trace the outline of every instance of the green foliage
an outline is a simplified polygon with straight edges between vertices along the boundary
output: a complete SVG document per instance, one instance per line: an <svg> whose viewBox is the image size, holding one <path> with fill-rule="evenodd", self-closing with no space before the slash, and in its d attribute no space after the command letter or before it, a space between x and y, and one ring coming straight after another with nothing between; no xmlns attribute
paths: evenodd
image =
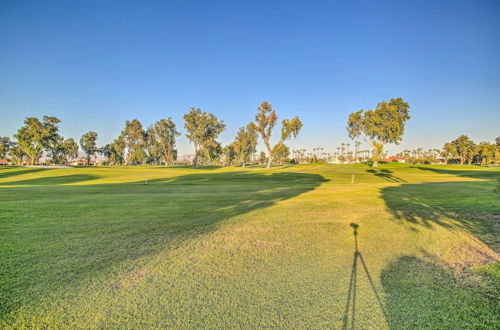
<svg viewBox="0 0 500 330"><path fill-rule="evenodd" d="M227 166L232 165L236 157L236 153L234 149L234 144L232 143L223 148L222 152L223 160L223 164Z"/></svg>
<svg viewBox="0 0 500 330"><path fill-rule="evenodd" d="M234 150L235 156L240 164L244 167L246 163L250 162L250 158L256 151L257 142L258 136L256 129L255 123L250 123L245 127L241 127L238 132L232 145Z"/></svg>
<svg viewBox="0 0 500 330"><path fill-rule="evenodd" d="M295 116L292 120L285 119L282 121L281 138L274 147L271 147L270 141L273 129L278 118L275 111L270 103L265 100L258 108L258 112L255 118L255 124L257 132L259 133L265 145L269 155L267 163L267 169L269 169L276 156L272 150L282 150L285 141L292 138L296 138L303 125L299 118ZM280 146L277 149L276 146Z"/></svg>
<svg viewBox="0 0 500 330"><path fill-rule="evenodd" d="M403 136L406 121L410 119L409 110L409 105L401 98L392 98L389 102L383 101L378 104L375 110L360 110L349 115L347 126L347 130L350 138L355 139L362 136L369 145L373 148L374 154L374 167L380 159L380 156L383 152L384 145L390 143L399 144Z"/></svg>
<svg viewBox="0 0 500 330"><path fill-rule="evenodd" d="M15 135L20 149L28 158L31 164L37 163L41 156L44 149L50 150L59 139L58 130L58 126L60 120L52 116L44 116L42 121L34 117L29 117L25 119L24 124Z"/></svg>
<svg viewBox="0 0 500 330"><path fill-rule="evenodd" d="M273 148L272 153L274 158L279 164L283 164L286 157L287 158L290 154L290 152L288 147L283 143L277 143Z"/></svg>
<svg viewBox="0 0 500 330"><path fill-rule="evenodd" d="M64 140L62 145L63 153L64 156L66 161L70 159L74 159L78 158L78 152L79 148L77 143L71 138L67 138L69 139Z"/></svg>
<svg viewBox="0 0 500 330"><path fill-rule="evenodd" d="M161 119L149 127L146 134L148 147L150 156L154 159L163 161L166 165L171 164L174 159L175 152L176 138L181 133L176 130L176 126L171 117L167 119Z"/></svg>
<svg viewBox="0 0 500 330"><path fill-rule="evenodd" d="M124 137L120 136L109 144L105 145L102 151L104 155L107 159L110 165L122 165L125 160L124 156L126 147Z"/></svg>
<svg viewBox="0 0 500 330"><path fill-rule="evenodd" d="M0 158L6 158L12 145L12 143L9 137L0 137Z"/></svg>
<svg viewBox="0 0 500 330"><path fill-rule="evenodd" d="M189 140L193 143L195 151L195 156L193 160L193 167L196 167L198 161L198 157L201 155L210 160L216 158L220 155L222 149L217 139L222 131L225 129L225 125L222 120L218 120L216 116L211 113L207 113L198 108L191 108L188 113L184 115L186 134Z"/></svg>
<svg viewBox="0 0 500 330"><path fill-rule="evenodd" d="M497 148L495 144L487 142L480 142L478 146L477 147L477 151L480 162L484 165L490 164L495 159L495 155Z"/></svg>
<svg viewBox="0 0 500 330"><path fill-rule="evenodd" d="M448 144L445 144L445 148L449 149L451 155L454 156L459 157L461 166L467 161L471 164L478 150L476 145L467 135L462 135Z"/></svg>
<svg viewBox="0 0 500 330"><path fill-rule="evenodd" d="M144 150L146 143L146 134L143 129L142 125L138 119L134 119L130 121L127 120L125 124L125 128L122 130L121 135L125 145L125 154L124 152L125 165L136 164L140 164L146 160L146 154Z"/></svg>
<svg viewBox="0 0 500 330"><path fill-rule="evenodd" d="M97 133L92 131L89 131L82 136L80 140L80 145L82 149L85 153L87 157L87 165L90 165L90 161L91 157L95 155L97 153L98 149L96 143L97 137Z"/></svg>

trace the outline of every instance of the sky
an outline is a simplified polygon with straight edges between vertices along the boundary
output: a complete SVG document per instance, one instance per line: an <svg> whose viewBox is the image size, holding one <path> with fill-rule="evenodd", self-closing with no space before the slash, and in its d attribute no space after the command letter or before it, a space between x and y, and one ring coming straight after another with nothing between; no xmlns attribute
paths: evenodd
<svg viewBox="0 0 500 330"><path fill-rule="evenodd" d="M500 1L185 1L25 1L1 0L0 5L0 136L12 136L21 125L25 117L51 115L61 119L60 129L63 136L77 139L89 129L98 133L98 144L104 145L119 135L126 121L137 117L146 127L160 119L171 117L184 133L183 115L191 107L199 107L225 121L227 127L220 139L223 144L231 143L238 129L254 119L259 104L266 99L272 104L280 119L300 116L304 126L298 138L290 143L291 149L323 147L325 152L334 152L341 143L351 143L345 128L348 115L354 111L372 109L381 101L402 96L410 105L410 116L401 145L386 148L393 153L404 149L437 148L462 134L468 135L477 142L494 140L500 132ZM192 153L193 149L184 134L177 141L180 154ZM280 135L277 126L275 139Z"/></svg>

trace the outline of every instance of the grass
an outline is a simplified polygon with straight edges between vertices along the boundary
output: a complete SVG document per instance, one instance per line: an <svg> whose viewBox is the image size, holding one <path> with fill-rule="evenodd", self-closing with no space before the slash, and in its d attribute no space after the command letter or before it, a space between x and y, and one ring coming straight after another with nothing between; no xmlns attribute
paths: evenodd
<svg viewBox="0 0 500 330"><path fill-rule="evenodd" d="M269 171L256 167L245 168L119 167L74 168L70 169L0 168L0 328L47 327L107 328L111 327L252 328L274 327L293 328L496 328L500 323L498 311L500 300L499 234L500 200L495 191L500 170L462 166L411 166L388 164L372 169L364 165L335 165L314 164L273 168ZM364 263L354 261L356 255L351 223L358 223L359 252Z"/></svg>

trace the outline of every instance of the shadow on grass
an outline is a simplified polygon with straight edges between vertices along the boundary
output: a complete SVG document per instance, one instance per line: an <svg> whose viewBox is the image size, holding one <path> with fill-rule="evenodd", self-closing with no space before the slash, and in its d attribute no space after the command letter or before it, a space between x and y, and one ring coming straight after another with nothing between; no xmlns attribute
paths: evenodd
<svg viewBox="0 0 500 330"><path fill-rule="evenodd" d="M73 175L69 175L48 177L43 177L31 179L23 180L13 181L2 183L0 183L0 186L23 186L56 185L70 184L87 181L93 180L100 177L95 175L78 174Z"/></svg>
<svg viewBox="0 0 500 330"><path fill-rule="evenodd" d="M494 180L500 177L500 171L490 170L484 168L480 168L477 166L471 166L470 169L456 168L458 169L447 169L439 168L424 166L412 166L413 168L417 168L421 170L435 172L435 173L453 175L459 177L465 177L479 179L490 180Z"/></svg>
<svg viewBox="0 0 500 330"><path fill-rule="evenodd" d="M469 285L457 279L444 268L415 257L402 256L382 271L381 280L386 296L387 321L391 329L496 329L500 323L500 314L498 314L498 295L495 297L484 291L476 285Z"/></svg>
<svg viewBox="0 0 500 330"><path fill-rule="evenodd" d="M500 202L494 191L495 181L456 181L454 182L440 182L417 184L406 184L381 189L382 196L390 212L394 215L395 219L404 223L411 224L413 229L417 230L420 226L431 228L435 225L451 228L458 227L464 228L476 236L496 252L500 248L500 239L498 222L500 218Z"/></svg>
<svg viewBox="0 0 500 330"><path fill-rule="evenodd" d="M356 323L356 298L358 282L357 278L358 272L358 260L359 260L373 293L377 301L378 306L386 321L387 321L387 315L379 293L375 285L362 254L358 248L358 231L359 225L355 223L350 224L354 231L353 233L355 244L355 248L350 280L349 285L349 289L346 303L344 311L343 322L342 329L355 329ZM351 315L349 317L349 311Z"/></svg>
<svg viewBox="0 0 500 330"><path fill-rule="evenodd" d="M185 175L169 179L150 180L147 185L142 182L113 184L59 185L70 180L83 180L91 178L70 176L43 178L42 185L52 181L52 185L32 187L15 186L0 190L0 230L2 234L2 257L0 261L0 319L13 317L17 309L55 292L65 292L68 287L84 282L102 279L117 269L136 267L143 258L168 249L172 249L186 241L217 229L219 223L238 215L270 206L314 189L326 180L320 175L293 173L258 174L247 172L228 172Z"/></svg>
<svg viewBox="0 0 500 330"><path fill-rule="evenodd" d="M393 175L393 171L392 171L388 169L382 169L378 171L375 169L370 169L366 171L370 173L371 173L380 178L381 178L386 181L390 182L399 183L404 183L408 181L405 181L405 180Z"/></svg>
<svg viewBox="0 0 500 330"><path fill-rule="evenodd" d="M50 170L51 169L39 168L25 168L19 167L14 170L7 168L9 169L0 169L0 179L8 178L20 175L29 174L43 171Z"/></svg>

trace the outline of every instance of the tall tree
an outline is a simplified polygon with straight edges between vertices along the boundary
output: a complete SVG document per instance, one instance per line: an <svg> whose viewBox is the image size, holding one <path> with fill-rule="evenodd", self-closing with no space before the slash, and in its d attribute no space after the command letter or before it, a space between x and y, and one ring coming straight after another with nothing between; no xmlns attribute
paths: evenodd
<svg viewBox="0 0 500 330"><path fill-rule="evenodd" d="M153 154L163 160L166 166L174 160L176 137L181 134L176 129L176 125L170 117L167 119L162 119L158 121L152 125L148 128L146 136L147 136L148 146Z"/></svg>
<svg viewBox="0 0 500 330"><path fill-rule="evenodd" d="M267 158L265 152L261 151L259 155L259 164L265 164L267 162Z"/></svg>
<svg viewBox="0 0 500 330"><path fill-rule="evenodd" d="M63 164L64 162L64 139L62 136L58 135L54 137L50 143L50 146L48 151L50 155L52 165L53 164Z"/></svg>
<svg viewBox="0 0 500 330"><path fill-rule="evenodd" d="M465 135L461 135L450 143L453 149L453 153L457 155L460 160L460 164L463 165L467 160L470 166L473 159L477 152L477 147L473 141L469 137Z"/></svg>
<svg viewBox="0 0 500 330"><path fill-rule="evenodd" d="M286 157L287 158L290 154L290 152L288 147L283 143L278 143L273 147L273 151L274 159L278 164L283 164ZM317 156L315 153L313 156L314 162L317 162Z"/></svg>
<svg viewBox="0 0 500 330"><path fill-rule="evenodd" d="M233 162L236 157L236 154L234 148L234 143L232 143L223 148L224 165L228 166L232 165Z"/></svg>
<svg viewBox="0 0 500 330"><path fill-rule="evenodd" d="M146 135L139 120L135 119L130 121L126 120L125 127L120 135L125 143L126 154L125 152L125 165L128 165L132 163L140 163L145 160L146 156L144 149L146 145Z"/></svg>
<svg viewBox="0 0 500 330"><path fill-rule="evenodd" d="M125 146L125 142L122 136L120 136L111 143L104 146L102 151L104 155L108 160L108 162L112 165L120 165L124 163Z"/></svg>
<svg viewBox="0 0 500 330"><path fill-rule="evenodd" d="M12 143L9 137L0 137L0 158L6 158L12 145Z"/></svg>
<svg viewBox="0 0 500 330"><path fill-rule="evenodd" d="M9 152L9 156L11 160L12 161L16 164L18 165L22 165L23 163L23 161L26 156L26 155L22 149L20 148L18 143L16 142L12 142L10 146Z"/></svg>
<svg viewBox="0 0 500 330"><path fill-rule="evenodd" d="M210 113L207 113L198 108L190 108L189 112L184 115L186 134L189 140L193 143L195 151L195 155L193 159L193 167L196 167L200 153L205 155L210 154L215 150L217 150L217 145L220 150L220 144L216 141L221 132L225 129L225 125L222 120L218 120L216 116Z"/></svg>
<svg viewBox="0 0 500 330"><path fill-rule="evenodd" d="M28 158L31 165L35 164L40 158L44 149L50 150L51 146L58 137L58 124L61 121L55 117L49 116L44 116L42 121L34 117L29 117L25 119L24 124L18 131L15 137L17 139L19 147Z"/></svg>
<svg viewBox="0 0 500 330"><path fill-rule="evenodd" d="M384 146L390 143L399 144L403 136L406 121L410 119L409 110L409 105L401 98L393 98L388 102L384 101L379 103L375 110L360 110L349 115L347 126L348 133L350 138L354 139L362 136L367 143L373 148L373 166L376 167L383 153Z"/></svg>
<svg viewBox="0 0 500 330"><path fill-rule="evenodd" d="M75 142L73 138L68 138L63 141L62 146L62 152L66 162L72 159L78 158L78 152L79 148L77 143Z"/></svg>
<svg viewBox="0 0 500 330"><path fill-rule="evenodd" d="M270 103L264 101L258 108L258 112L255 118L256 130L260 135L264 143L269 155L266 168L269 169L276 155L273 154L273 150L281 150L272 148L270 142L273 129L275 126L278 118L275 111ZM292 138L296 138L300 131L303 125L298 116L290 120L286 119L282 120L281 138L275 146L283 144L288 140Z"/></svg>
<svg viewBox="0 0 500 330"><path fill-rule="evenodd" d="M478 154L479 157L482 165L487 165L494 161L496 149L497 148L495 144L488 142L480 142L477 148Z"/></svg>
<svg viewBox="0 0 500 330"><path fill-rule="evenodd" d="M241 127L238 132L233 143L234 151L239 162L244 168L246 163L250 162L250 158L256 151L257 142L258 136L256 129L255 123L250 123L245 127Z"/></svg>
<svg viewBox="0 0 500 330"><path fill-rule="evenodd" d="M98 149L96 143L97 137L97 133L92 131L89 131L82 136L80 140L80 145L83 151L85 152L87 160L87 166L91 164L90 163L91 156L93 156L97 153Z"/></svg>

